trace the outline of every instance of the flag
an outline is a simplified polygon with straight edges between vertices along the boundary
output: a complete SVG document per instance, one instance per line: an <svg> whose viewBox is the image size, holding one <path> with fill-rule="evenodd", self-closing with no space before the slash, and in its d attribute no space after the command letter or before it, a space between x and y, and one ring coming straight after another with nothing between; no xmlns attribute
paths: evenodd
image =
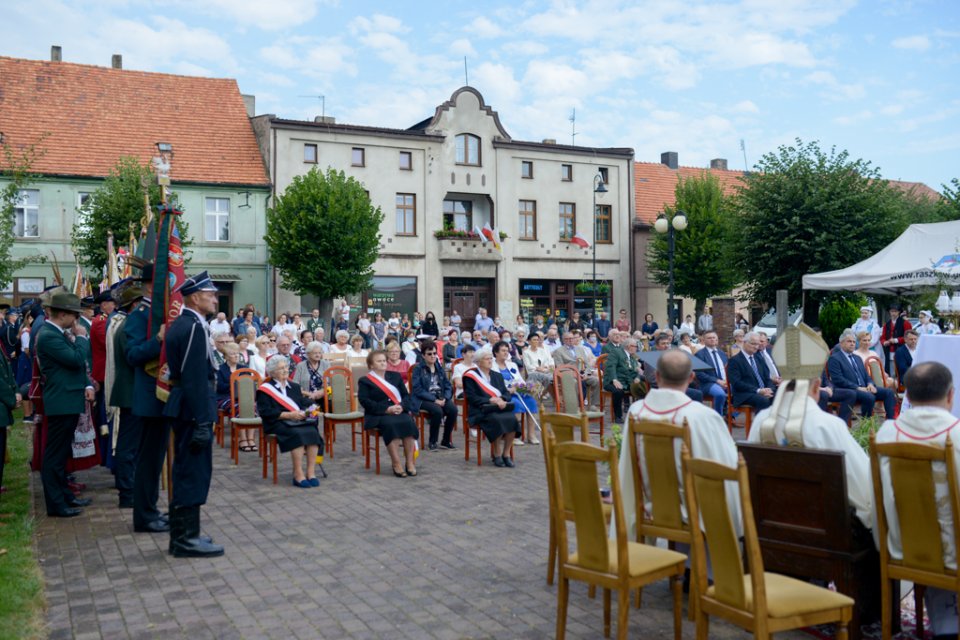
<svg viewBox="0 0 960 640"><path fill-rule="evenodd" d="M496 246L497 242L495 239L495 234L493 230L487 222L481 231L482 235L488 240L492 241Z"/></svg>
<svg viewBox="0 0 960 640"><path fill-rule="evenodd" d="M572 236L571 241L572 243L583 248L590 248L591 244L586 238L579 233L576 233Z"/></svg>
<svg viewBox="0 0 960 640"><path fill-rule="evenodd" d="M149 336L154 337L162 324L170 325L180 314L182 303L182 294L174 291L185 281L183 254L176 217L182 215L180 211L165 205L160 211L160 221L157 236ZM162 342L157 371L157 397L165 402L169 395L169 370L166 360L165 343Z"/></svg>
<svg viewBox="0 0 960 640"><path fill-rule="evenodd" d="M501 235L499 228L494 228L493 232L494 238L493 242L495 246L498 250L502 252L502 243L500 239Z"/></svg>
<svg viewBox="0 0 960 640"><path fill-rule="evenodd" d="M475 226L474 229L474 233L478 236L482 243L486 243L487 239L483 232L480 228Z"/></svg>
<svg viewBox="0 0 960 640"><path fill-rule="evenodd" d="M82 271L81 266L78 262L71 292L81 298L85 297L84 277Z"/></svg>

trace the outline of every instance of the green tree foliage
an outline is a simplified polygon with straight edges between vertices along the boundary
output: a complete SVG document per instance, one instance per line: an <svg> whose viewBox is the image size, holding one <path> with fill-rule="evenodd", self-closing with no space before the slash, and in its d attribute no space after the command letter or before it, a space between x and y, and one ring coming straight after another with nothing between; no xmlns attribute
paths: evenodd
<svg viewBox="0 0 960 640"><path fill-rule="evenodd" d="M115 246L125 246L131 230L138 235L145 215L145 195L149 194L149 201L156 222L156 207L161 204L161 193L153 168L148 164L142 164L134 157L123 157L118 162L100 188L95 191L84 206L78 210L77 222L72 233L73 249L80 263L99 277L103 275L107 260L107 239L109 232L115 236ZM189 246L189 227L181 217L177 220L181 236L181 242L185 248Z"/></svg>
<svg viewBox="0 0 960 640"><path fill-rule="evenodd" d="M39 254L15 259L11 256L15 238L16 207L20 204L20 191L31 184L37 177L31 174L31 166L42 153L36 145L30 145L18 153L10 146L4 143L3 148L4 163L0 171L0 222L0 285L12 283L12 279L15 272L30 263L45 262L45 257Z"/></svg>
<svg viewBox="0 0 960 640"><path fill-rule="evenodd" d="M380 243L379 229L384 217L379 208L374 208L361 183L331 168L325 174L313 168L308 174L295 177L283 194L277 197L275 206L267 212L267 232L265 239L270 252L270 261L280 272L284 287L301 295L310 293L325 300L362 292L369 288L373 271L372 266L378 255Z"/></svg>
<svg viewBox="0 0 960 640"><path fill-rule="evenodd" d="M831 347L836 344L842 331L853 326L860 316L859 307L866 302L862 297L846 298L837 297L823 305L819 313L819 324L824 341Z"/></svg>
<svg viewBox="0 0 960 640"><path fill-rule="evenodd" d="M708 298L729 292L738 283L735 273L730 267L728 245L732 230L733 209L731 199L724 195L720 180L704 171L701 176L679 179L675 191L675 205L663 207L669 218L681 209L687 217L688 225L684 231L675 232L675 294L696 300L696 318L701 314ZM653 232L647 258L650 270L657 282L665 286L669 282L668 235Z"/></svg>
<svg viewBox="0 0 960 640"><path fill-rule="evenodd" d="M949 220L955 220L960 219L960 179L954 177L948 185L942 185L944 198L940 202L941 213L944 219Z"/></svg>
<svg viewBox="0 0 960 640"><path fill-rule="evenodd" d="M802 297L802 275L844 268L874 254L895 238L901 230L900 197L868 161L850 159L848 152L832 148L826 154L816 142L805 143L798 139L795 146L782 146L775 152L764 155L754 171L745 176L745 187L735 200L739 215L731 247L731 261L743 276L744 297L774 305L777 289L788 290L791 306L800 304ZM819 292L807 292L815 302L823 299ZM815 311L818 305L807 302L806 307Z"/></svg>

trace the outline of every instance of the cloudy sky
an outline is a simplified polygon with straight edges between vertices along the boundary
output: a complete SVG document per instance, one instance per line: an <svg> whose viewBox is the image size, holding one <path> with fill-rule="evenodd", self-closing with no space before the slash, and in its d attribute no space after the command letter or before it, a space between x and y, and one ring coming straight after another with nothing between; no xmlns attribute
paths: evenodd
<svg viewBox="0 0 960 640"><path fill-rule="evenodd" d="M512 1L254 0L4 0L0 6L0 55L47 60L50 45L61 44L66 61L108 65L112 53L122 53L125 68L237 78L242 92L257 95L257 112L306 119L320 113L322 94L326 113L346 123L405 128L427 117L463 83L466 56L470 84L479 89L514 139L571 141L571 113L576 112L577 144L634 147L637 161L658 162L661 151L677 151L682 165L705 166L711 158L724 157L737 169L748 163L798 137L849 150L853 157L872 161L887 178L924 182L937 189L960 173L960 3L955 0L706 0L516 0Z"/></svg>

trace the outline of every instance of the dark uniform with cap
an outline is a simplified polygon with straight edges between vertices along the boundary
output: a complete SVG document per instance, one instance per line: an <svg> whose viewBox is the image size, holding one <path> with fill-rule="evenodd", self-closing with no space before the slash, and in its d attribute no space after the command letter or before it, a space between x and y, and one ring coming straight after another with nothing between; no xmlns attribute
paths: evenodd
<svg viewBox="0 0 960 640"><path fill-rule="evenodd" d="M170 392L164 411L174 431L175 451L173 470L173 495L170 503L171 553L179 557L223 555L223 548L208 541L200 536L200 508L207 500L212 472L213 424L216 420L215 393L215 373L209 327L206 320L196 311L184 305L180 316L170 325L165 338L167 363L169 368ZM178 291L185 297L198 292L217 291L206 271L184 281Z"/></svg>
<svg viewBox="0 0 960 640"><path fill-rule="evenodd" d="M118 308L111 319L105 335L108 341L112 339L112 363L107 363L107 367L113 366L112 385L109 391L110 406L120 410L113 428L117 431L116 446L113 460L116 487L119 493L119 508L132 508L134 503L133 495L137 453L141 436L141 420L132 413L134 398L135 369L127 360L127 342L123 328L129 313L135 303L145 295L143 289L136 284L129 284L115 290L115 296Z"/></svg>

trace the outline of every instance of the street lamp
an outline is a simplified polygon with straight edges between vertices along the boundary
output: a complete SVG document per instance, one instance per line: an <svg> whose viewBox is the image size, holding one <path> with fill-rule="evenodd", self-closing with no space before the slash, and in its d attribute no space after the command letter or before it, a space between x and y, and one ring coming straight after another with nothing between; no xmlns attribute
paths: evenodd
<svg viewBox="0 0 960 640"><path fill-rule="evenodd" d="M596 257L596 251L598 236L597 211L597 194L603 194L608 191L602 174L598 172L593 179L593 223L594 231L593 236L592 259L592 270L593 274L592 283L592 305L590 314L591 320L591 326L596 326L597 288Z"/></svg>
<svg viewBox="0 0 960 640"><path fill-rule="evenodd" d="M683 210L677 210L673 217L668 219L665 213L661 212L654 224L654 228L659 234L667 233L668 243L669 279L668 290L668 312L667 317L668 327L672 329L677 326L676 307L674 296L674 277L675 231L683 231L687 226L687 219Z"/></svg>

